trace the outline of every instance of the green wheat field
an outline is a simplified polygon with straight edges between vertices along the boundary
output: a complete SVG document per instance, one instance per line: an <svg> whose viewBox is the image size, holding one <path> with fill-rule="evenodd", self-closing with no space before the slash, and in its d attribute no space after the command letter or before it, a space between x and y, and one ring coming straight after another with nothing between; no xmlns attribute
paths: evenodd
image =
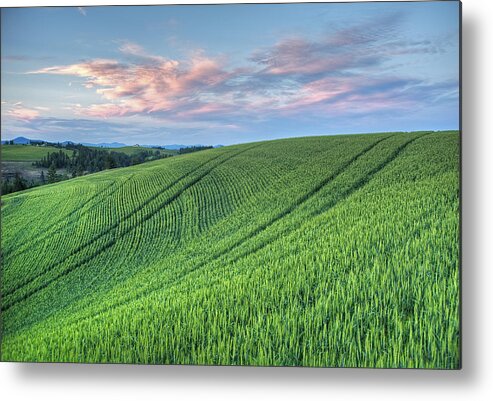
<svg viewBox="0 0 493 401"><path fill-rule="evenodd" d="M89 175L12 194L2 197L1 361L340 367L394 367L456 369L460 367L460 307L459 131L307 137L228 146Z"/></svg>

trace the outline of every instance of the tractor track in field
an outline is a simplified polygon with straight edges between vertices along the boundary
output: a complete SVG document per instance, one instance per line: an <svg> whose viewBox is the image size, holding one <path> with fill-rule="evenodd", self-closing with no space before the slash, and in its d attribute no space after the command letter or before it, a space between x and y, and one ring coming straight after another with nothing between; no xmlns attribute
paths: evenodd
<svg viewBox="0 0 493 401"><path fill-rule="evenodd" d="M267 229L271 226L291 213L318 193L328 184L345 171L355 162L366 154L380 143L390 137L385 137L368 146L349 160L341 165L337 170L317 184L314 188L307 192L296 201L273 217L270 220L254 229L254 230L224 250L214 254L212 258L202 262L195 267L199 269L206 264L214 261L229 253L251 239Z"/></svg>
<svg viewBox="0 0 493 401"><path fill-rule="evenodd" d="M109 234L123 222L127 220L145 207L149 203L163 192L159 192L134 209L120 220L89 241L78 247L67 256L55 264L52 264L34 277L9 292L4 292L3 297L13 295L18 291L30 284L43 275L51 271L84 249L93 244L101 238ZM184 192L189 188L197 183L209 174L213 170L235 157L243 153L253 149L261 145L260 143L242 150L226 157L218 163L195 178L163 202L154 210L149 212L140 219L139 223L123 231L120 236L127 234L152 217L179 197ZM116 239L113 238L100 249L85 258L80 262L61 272L56 276L18 298L2 306L1 311L4 312L8 310L13 306L27 299L60 278L87 263L112 246L116 243ZM169 189L208 163L222 156L222 154L207 161L200 166L184 175L180 178L167 186L164 191Z"/></svg>
<svg viewBox="0 0 493 401"><path fill-rule="evenodd" d="M133 209L120 220L112 224L111 226L88 241L75 249L58 263L52 265L36 275L21 283L14 289L3 292L3 297L8 296L14 293L19 289L28 284L49 271L55 265L60 264L86 247L91 245L105 235L120 225L120 223L127 220L163 193L204 166L220 157L221 154L210 159L174 180L163 189L150 196L144 202Z"/></svg>
<svg viewBox="0 0 493 401"><path fill-rule="evenodd" d="M311 212L309 215L312 218L335 207L337 205L351 196L355 192L364 186L379 172L396 159L405 148L417 140L428 134L424 134L419 137L412 139L401 145L384 161L355 183L347 190L342 193L339 197L323 207ZM257 246L252 250L250 250L230 260L230 263L235 263L239 260L247 256L251 253L255 253L264 248L279 238L278 236ZM282 217L286 216L288 213L282 216ZM317 192L322 189L321 187ZM190 272L191 274L195 269Z"/></svg>
<svg viewBox="0 0 493 401"><path fill-rule="evenodd" d="M322 212L328 211L346 199L369 182L375 175L391 163L411 144L429 134L424 134L420 136L413 138L396 148L385 160L356 182L339 197L321 210L315 211L310 214L311 219L315 217ZM104 308L95 314L85 317L77 322L99 316L113 309L123 307L132 302L136 301L162 289L163 288L150 288L145 290L136 297L128 300L125 300ZM211 259L206 262L202 262L185 272L166 284L169 286L175 285L189 275L199 270L208 263L221 258L219 257ZM276 237L269 240L233 258L229 263L235 263L241 259L251 254L261 250L279 238L277 235ZM364 151L352 158L346 167L336 175L341 174L345 170L354 162L368 152L382 141L390 137L386 137L371 146L367 147ZM292 211L283 215L277 221L286 216L311 197L306 194L302 198L306 198L304 202L300 202L298 206L293 207ZM309 193L313 192L312 196L319 192L330 180L326 179L322 182L328 181L318 189L310 191ZM255 234L249 236L241 243L245 242L259 234L262 230L257 229ZM226 255L226 252L220 256ZM241 246L239 243L236 247ZM264 230L268 228L267 225ZM321 185L317 185L317 188Z"/></svg>
<svg viewBox="0 0 493 401"><path fill-rule="evenodd" d="M44 234L28 244L22 249L10 255L5 256L15 257L20 256L35 247L42 243L55 232L59 229L59 225L63 223L65 228L74 224L77 220L73 220L69 222L65 222L65 220L70 218L83 209L85 209L78 216L82 216L86 214L96 207L98 204L93 204L88 206L90 202L104 194L106 190L114 187L109 193L104 195L104 197L110 196L120 189L126 182L130 181L135 172L118 184L117 186L115 181L93 195L83 204L75 209L64 217L60 219L46 228L45 234Z"/></svg>
<svg viewBox="0 0 493 401"><path fill-rule="evenodd" d="M189 275L199 270L207 264L221 258L267 229L275 223L291 213L296 209L318 193L330 182L349 168L350 165L366 154L380 143L391 137L385 137L375 142L353 157L328 177L323 180L315 187L282 213L280 213L274 218L263 224L241 240L236 242L233 246L228 247L228 250L218 253L212 258L204 262L201 262L190 269L181 274L173 280L167 283L169 286L177 284ZM429 134L424 134L417 137L413 138L398 146L383 162L379 164L358 180L348 189L341 194L338 198L323 207L323 210L312 211L309 216L312 218L323 212L327 211L346 199L369 182L376 174L382 170L398 157L407 147L417 140ZM162 289L163 288L149 288L145 290L136 297L122 301L106 307L94 314L77 321L89 319L103 314L113 309L122 307L147 296ZM261 250L278 239L279 235L229 260L229 263L235 263L250 254L255 253Z"/></svg>
<svg viewBox="0 0 493 401"><path fill-rule="evenodd" d="M61 223L66 219L69 218L83 208L90 202L100 196L110 187L116 183L114 182L100 191L90 197L87 202L71 212L70 213L49 226L47 229L51 230ZM192 174L199 169L221 156L219 155L215 157L207 160L188 172L182 175L166 186L165 191L187 177ZM110 196L123 186L126 182L130 180L135 173L133 173L128 179L124 181L116 188L111 192L104 197ZM163 193L160 191L152 195L144 201L146 205ZM35 244L36 245L42 242L50 235L44 235L42 239L38 239ZM19 256L27 251L25 250L21 251L11 256ZM69 223L73 225L73 222ZM86 212L90 211L88 209Z"/></svg>
<svg viewBox="0 0 493 401"><path fill-rule="evenodd" d="M94 194L84 203L77 207L73 210L64 216L58 219L47 227L45 229L46 231L51 230L60 224L66 219L71 217L86 206L105 191L115 185L117 183L114 181L109 184L110 185L105 186ZM21 255L27 251L32 246L27 244L22 250L14 249L11 255L8 251L4 256L10 256L12 257ZM41 238L37 238L34 245L38 244L42 242ZM43 235L43 239L49 235L47 234Z"/></svg>

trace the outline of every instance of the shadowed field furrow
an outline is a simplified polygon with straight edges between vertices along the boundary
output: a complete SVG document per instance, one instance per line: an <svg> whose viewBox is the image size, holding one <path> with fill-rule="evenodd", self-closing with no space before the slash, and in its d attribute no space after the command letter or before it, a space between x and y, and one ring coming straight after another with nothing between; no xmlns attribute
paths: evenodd
<svg viewBox="0 0 493 401"><path fill-rule="evenodd" d="M118 221L112 224L97 235L85 243L80 245L69 253L63 260L55 264L52 264L34 276L27 278L15 288L11 289L7 289L3 291L3 296L9 296L19 289L25 286L50 271L50 270L94 243L119 226L123 222L131 218L135 214L168 190L190 176L203 167L220 157L222 155L218 155L209 159L195 168L183 174L175 180L168 184L164 189L160 189L137 206ZM128 181L131 177L130 177L125 180L123 184ZM17 256L25 252L21 252ZM41 242L41 240L36 242L36 243ZM46 239L48 235L43 238Z"/></svg>
<svg viewBox="0 0 493 401"><path fill-rule="evenodd" d="M48 239L56 230L65 229L70 225L74 224L84 214L88 213L96 207L98 203L91 204L93 200L101 201L101 198L106 198L111 196L129 180L133 177L133 174L117 185L116 181L112 182L111 184L97 192L93 195L79 207L74 209L73 211L43 229L44 234L38 235L32 240L26 242L25 246L15 250L11 255L5 255L5 257L17 257L31 250ZM111 188L112 188L109 193L104 193ZM72 219L72 217L76 217L76 219Z"/></svg>
<svg viewBox="0 0 493 401"><path fill-rule="evenodd" d="M3 239L9 242L8 274L1 300L2 360L296 366L339 366L456 368L460 363L459 324L459 227L458 132L408 133L296 138L221 148L144 165L85 177L84 181L113 178L111 186L87 196L88 204L68 203L61 215L48 216L47 232L25 234L32 239L31 246L18 242L21 237L2 228ZM24 218L42 191L34 190L18 196L5 196L3 210L10 228L17 214ZM60 205L64 196L75 193L73 187L64 183L53 185L54 205Z"/></svg>
<svg viewBox="0 0 493 401"><path fill-rule="evenodd" d="M111 225L105 230L89 241L81 245L64 258L59 262L50 266L41 272L36 276L25 282L13 290L4 292L4 297L11 295L33 282L43 275L48 273L73 256L84 250L102 238L110 234L123 222L131 217L137 212L144 209L151 201L157 198L158 194L150 198L126 215L119 221ZM189 182L182 186L177 192L143 216L136 225L129 227L119 235L124 235L134 230L140 225L151 218L163 208L170 204L179 197L182 193L205 177L215 168L244 152L249 151L256 146L252 146L235 153L224 158L216 165L202 173ZM78 267L89 262L101 253L107 250L115 244L116 239L113 237L99 249L84 258L79 262L66 269L47 281L43 283L38 287L29 291L17 299L5 303L2 307L2 311L6 311L14 305L28 298ZM164 191L165 191L181 181L183 178L169 185ZM193 172L190 172L182 177L187 177ZM217 159L218 156L211 159L210 161Z"/></svg>
<svg viewBox="0 0 493 401"><path fill-rule="evenodd" d="M266 223L257 227L240 240L236 242L233 246L229 246L224 250L180 273L176 273L174 279L166 282L166 288L170 288L178 283L191 274L199 270L208 264L213 263L225 256L227 264L233 264L249 255L260 251L278 239L282 235L287 235L301 226L306 220L298 220L293 224L287 225L278 232L271 238L263 240L260 244L241 252L237 255L228 255L267 230L272 226L288 216L322 190L325 186L343 173L353 164L389 137L385 137L374 142L343 164L333 173L329 176L325 178L309 191L300 197L287 208L275 216ZM334 207L363 186L376 174L397 158L402 151L411 144L426 135L426 134L415 137L399 145L381 162L377 166L371 167L369 172L367 172L346 190L334 198L333 201L325 205L323 210L311 211L308 216L312 218ZM98 311L98 315L103 314L115 308L120 308L124 307L130 303L136 301L162 289L162 283L157 286L153 286L149 285L137 294L133 294L131 298L117 303L113 303L105 309Z"/></svg>

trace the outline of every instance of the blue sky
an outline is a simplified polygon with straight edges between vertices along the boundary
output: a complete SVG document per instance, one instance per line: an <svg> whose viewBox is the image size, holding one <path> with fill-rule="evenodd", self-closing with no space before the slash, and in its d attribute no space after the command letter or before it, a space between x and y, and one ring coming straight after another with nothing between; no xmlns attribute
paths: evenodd
<svg viewBox="0 0 493 401"><path fill-rule="evenodd" d="M294 136L393 131L459 129L459 3L454 1L425 2L186 6L2 8L1 23L2 138L21 136L56 141L105 142L116 141L132 144L229 144Z"/></svg>

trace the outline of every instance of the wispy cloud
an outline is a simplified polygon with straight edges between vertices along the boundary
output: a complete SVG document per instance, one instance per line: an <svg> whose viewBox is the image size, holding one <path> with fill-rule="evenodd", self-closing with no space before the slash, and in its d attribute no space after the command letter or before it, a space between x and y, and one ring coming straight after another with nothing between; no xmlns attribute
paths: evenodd
<svg viewBox="0 0 493 401"><path fill-rule="evenodd" d="M36 106L32 107L23 105L25 104L22 101L10 102L2 100L2 125L5 118L7 118L23 122L31 122L39 118L41 114L50 110L48 107L40 106Z"/></svg>
<svg viewBox="0 0 493 401"><path fill-rule="evenodd" d="M393 14L380 19L339 29L315 39L300 37L284 38L272 46L253 51L243 67L229 68L227 59L209 56L203 51L194 51L186 60L176 60L149 53L141 45L131 42L124 42L119 45L120 59L92 59L73 64L53 66L33 71L32 74L51 74L72 76L83 78L85 87L100 96L102 102L72 108L77 115L96 118L108 118L138 115L150 115L173 121L202 120L269 117L293 114L332 116L363 114L383 110L401 110L456 98L457 94L441 83L429 83L407 76L394 76L385 64L410 54L434 54L443 50L440 44L431 40L412 41L399 38L397 27L402 16Z"/></svg>
<svg viewBox="0 0 493 401"><path fill-rule="evenodd" d="M369 22L358 24L334 31L315 40L311 40L301 37L291 37L280 40L276 45L255 51L251 56L250 60L264 67L262 72L266 74L289 75L301 75L308 76L316 74L332 74L351 73L374 66L381 67L384 62L399 55L412 54L434 53L439 51L439 46L429 41L412 41L399 39L398 25L402 18L400 14L392 14Z"/></svg>
<svg viewBox="0 0 493 401"><path fill-rule="evenodd" d="M149 54L143 47L135 43L126 41L119 47L119 51L124 54L138 60L146 62L157 62L157 63L166 61L167 60L163 57Z"/></svg>
<svg viewBox="0 0 493 401"><path fill-rule="evenodd" d="M15 62L22 62L41 61L47 61L53 59L53 57L47 56L38 57L30 55L14 54L10 54L12 55L6 55L2 56L2 60L4 61Z"/></svg>
<svg viewBox="0 0 493 401"><path fill-rule="evenodd" d="M90 106L85 111L88 115L100 117L121 116L138 113L146 113L170 111L193 104L202 105L200 97L209 92L214 92L212 88L228 79L229 73L222 69L217 61L198 54L186 62L182 63L178 61L145 54L141 48L134 45L124 45L121 50L127 54L137 55L146 58L139 63L127 64L114 60L99 59L66 66L57 66L41 69L32 73L68 75L86 78L85 85L88 89L96 88L97 93L104 99L111 102Z"/></svg>
<svg viewBox="0 0 493 401"><path fill-rule="evenodd" d="M10 117L16 120L26 121L30 121L35 119L39 117L40 113L38 110L30 108L18 106L14 106L6 111L6 116Z"/></svg>
<svg viewBox="0 0 493 401"><path fill-rule="evenodd" d="M225 141L219 139L213 140L214 135L227 136L239 128L233 124L225 124L221 122L205 124L197 122L176 123L160 119L151 119L145 116L128 117L113 119L67 118L45 117L41 115L31 120L10 119L2 123L2 133L10 138L21 135L36 139L42 139L50 141L70 140L88 142L116 141L131 144L166 144L175 143L177 134L181 139L180 143L193 144L203 143L208 144L218 144ZM206 133L207 141L203 142L198 141L196 135Z"/></svg>
<svg viewBox="0 0 493 401"><path fill-rule="evenodd" d="M85 7L77 7L78 12L85 17L87 15L87 11Z"/></svg>

